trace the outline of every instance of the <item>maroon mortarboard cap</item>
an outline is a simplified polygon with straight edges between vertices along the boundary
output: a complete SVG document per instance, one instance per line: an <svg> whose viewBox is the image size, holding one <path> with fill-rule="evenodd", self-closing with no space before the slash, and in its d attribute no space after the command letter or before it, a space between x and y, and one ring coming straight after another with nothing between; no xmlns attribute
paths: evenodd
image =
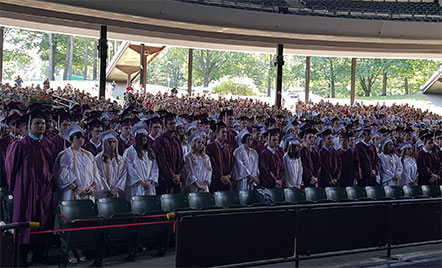
<svg viewBox="0 0 442 268"><path fill-rule="evenodd" d="M423 143L425 143L429 140L433 139L433 134L431 133L427 133L420 137L421 140L425 142Z"/></svg>
<svg viewBox="0 0 442 268"><path fill-rule="evenodd" d="M221 121L217 123L216 126L216 130L218 130L222 128L226 128L227 127L225 123L222 121Z"/></svg>
<svg viewBox="0 0 442 268"><path fill-rule="evenodd" d="M380 133L389 133L389 130L384 128L380 129L377 131Z"/></svg>
<svg viewBox="0 0 442 268"><path fill-rule="evenodd" d="M317 130L313 128L310 128L306 129L301 132L301 136L304 137L308 134L316 134L317 132Z"/></svg>
<svg viewBox="0 0 442 268"><path fill-rule="evenodd" d="M127 118L120 121L120 126L123 127L127 126L131 126L132 124L133 119Z"/></svg>
<svg viewBox="0 0 442 268"><path fill-rule="evenodd" d="M14 121L10 123L18 128L20 128L28 125L29 121L29 114L25 114L25 115L20 117L15 120L16 121Z"/></svg>
<svg viewBox="0 0 442 268"><path fill-rule="evenodd" d="M86 114L86 115L88 119L94 119L100 117L100 115L103 113L100 111L91 111Z"/></svg>
<svg viewBox="0 0 442 268"><path fill-rule="evenodd" d="M442 136L442 130L436 130L434 134L435 137ZM412 133L412 130L411 131Z"/></svg>
<svg viewBox="0 0 442 268"><path fill-rule="evenodd" d="M226 116L233 116L233 110L229 109L227 110L225 110L220 113L220 119L222 119Z"/></svg>
<svg viewBox="0 0 442 268"><path fill-rule="evenodd" d="M173 113L168 113L163 116L163 117L166 121L176 119L176 117L177 115Z"/></svg>
<svg viewBox="0 0 442 268"><path fill-rule="evenodd" d="M270 137L275 136L279 136L280 134L280 133L279 129L273 128L268 130L267 131L267 136Z"/></svg>
<svg viewBox="0 0 442 268"><path fill-rule="evenodd" d="M102 123L97 119L94 119L90 121L85 125L87 125L88 129L92 129L96 127L102 127Z"/></svg>
<svg viewBox="0 0 442 268"><path fill-rule="evenodd" d="M371 133L371 128L369 127L365 127L362 129L363 133L367 133L367 132Z"/></svg>
<svg viewBox="0 0 442 268"><path fill-rule="evenodd" d="M321 130L320 135L322 137L326 137L332 134L332 131L330 129L326 129L322 131Z"/></svg>
<svg viewBox="0 0 442 268"><path fill-rule="evenodd" d="M242 121L246 121L249 120L249 117L245 116L241 116L239 119Z"/></svg>
<svg viewBox="0 0 442 268"><path fill-rule="evenodd" d="M92 108L88 105L85 105L81 106L81 109L83 112L87 110L90 110Z"/></svg>
<svg viewBox="0 0 442 268"><path fill-rule="evenodd" d="M340 138L346 139L344 138L348 139L353 136L353 133L349 132L341 132L340 134Z"/></svg>
<svg viewBox="0 0 442 268"><path fill-rule="evenodd" d="M278 114L274 117L277 118L284 118L284 116L280 114Z"/></svg>
<svg viewBox="0 0 442 268"><path fill-rule="evenodd" d="M47 119L45 118L45 114L42 110L38 109L34 109L34 110L28 113L27 115L28 115L30 120L39 118L42 119Z"/></svg>
<svg viewBox="0 0 442 268"><path fill-rule="evenodd" d="M14 113L5 118L5 122L7 125L11 125L16 121L22 117L17 113Z"/></svg>
<svg viewBox="0 0 442 268"><path fill-rule="evenodd" d="M266 124L267 127L271 127L272 125L276 123L276 121L274 119L270 117L270 118L267 119Z"/></svg>

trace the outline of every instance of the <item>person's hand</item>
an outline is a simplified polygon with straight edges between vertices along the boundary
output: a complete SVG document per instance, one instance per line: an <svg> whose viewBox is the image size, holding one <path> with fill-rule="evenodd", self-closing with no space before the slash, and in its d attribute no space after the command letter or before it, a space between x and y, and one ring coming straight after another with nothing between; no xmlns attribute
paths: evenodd
<svg viewBox="0 0 442 268"><path fill-rule="evenodd" d="M358 186L358 180L356 179L354 179L353 184L353 186Z"/></svg>
<svg viewBox="0 0 442 268"><path fill-rule="evenodd" d="M175 185L179 184L180 180L180 175L174 175L172 178L172 180Z"/></svg>
<svg viewBox="0 0 442 268"><path fill-rule="evenodd" d="M112 197L117 197L118 195L118 189L116 188L114 188L110 190L110 193Z"/></svg>
<svg viewBox="0 0 442 268"><path fill-rule="evenodd" d="M82 198L87 195L87 192L84 188L78 187L77 188L75 191L76 195L77 194Z"/></svg>
<svg viewBox="0 0 442 268"><path fill-rule="evenodd" d="M372 176L376 176L376 171L374 170L372 170L371 173Z"/></svg>
<svg viewBox="0 0 442 268"><path fill-rule="evenodd" d="M282 188L282 180L276 180L275 183L275 188Z"/></svg>
<svg viewBox="0 0 442 268"><path fill-rule="evenodd" d="M398 180L398 177L396 175L391 179L395 182L399 181Z"/></svg>
<svg viewBox="0 0 442 268"><path fill-rule="evenodd" d="M432 174L430 180L429 181L430 183L434 183L438 178L439 177L435 174Z"/></svg>
<svg viewBox="0 0 442 268"><path fill-rule="evenodd" d="M317 183L317 179L315 177L311 177L310 184L316 184Z"/></svg>
<svg viewBox="0 0 442 268"><path fill-rule="evenodd" d="M337 180L336 179L332 179L331 183L334 185L337 185Z"/></svg>

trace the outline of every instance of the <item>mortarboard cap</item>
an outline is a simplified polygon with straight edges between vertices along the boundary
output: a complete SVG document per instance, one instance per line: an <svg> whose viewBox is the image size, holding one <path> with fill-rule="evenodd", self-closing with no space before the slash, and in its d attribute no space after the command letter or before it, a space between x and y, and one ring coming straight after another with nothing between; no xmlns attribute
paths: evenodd
<svg viewBox="0 0 442 268"><path fill-rule="evenodd" d="M119 134L115 131L113 130L109 130L107 131L106 131L97 136L97 138L101 140L103 142L108 139L112 138L116 138L118 135Z"/></svg>
<svg viewBox="0 0 442 268"><path fill-rule="evenodd" d="M141 133L142 134L146 134L148 133L146 124L143 122L138 122L138 123L134 125L131 129L131 131L132 135L136 136L136 135Z"/></svg>
<svg viewBox="0 0 442 268"><path fill-rule="evenodd" d="M78 132L85 134L84 128L83 130L78 124L73 123L65 130L60 134L65 140L70 141L70 137L74 134Z"/></svg>

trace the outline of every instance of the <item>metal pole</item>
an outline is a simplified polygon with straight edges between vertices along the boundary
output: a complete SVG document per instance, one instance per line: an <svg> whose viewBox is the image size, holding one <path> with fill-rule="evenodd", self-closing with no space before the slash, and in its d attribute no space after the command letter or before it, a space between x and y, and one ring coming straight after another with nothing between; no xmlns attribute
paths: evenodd
<svg viewBox="0 0 442 268"><path fill-rule="evenodd" d="M193 70L193 49L189 49L188 56L188 93L190 97L192 93L192 84L193 74L192 76Z"/></svg>
<svg viewBox="0 0 442 268"><path fill-rule="evenodd" d="M283 44L278 44L277 49L277 60L276 58L277 71L276 88L275 103L277 107L281 107L282 95L281 97L282 89L283 67L284 63L283 56Z"/></svg>
<svg viewBox="0 0 442 268"><path fill-rule="evenodd" d="M0 81L2 81L3 65L3 51L4 35L4 27L0 27Z"/></svg>
<svg viewBox="0 0 442 268"><path fill-rule="evenodd" d="M306 104L309 100L309 93L310 75L310 68L311 58L312 57L308 56L306 58L306 62L305 79L306 79L305 84L305 102Z"/></svg>
<svg viewBox="0 0 442 268"><path fill-rule="evenodd" d="M140 47L140 86L141 88L142 86L144 94L146 91L146 58L144 55L144 44L141 44Z"/></svg>
<svg viewBox="0 0 442 268"><path fill-rule="evenodd" d="M101 97L105 97L106 76L106 68L107 52L108 48L107 41L107 26L101 26L100 34L100 38L98 47L100 60L100 78L99 97L101 100Z"/></svg>
<svg viewBox="0 0 442 268"><path fill-rule="evenodd" d="M356 63L356 58L352 58L351 75L351 81L350 104L353 105L355 101L355 81Z"/></svg>

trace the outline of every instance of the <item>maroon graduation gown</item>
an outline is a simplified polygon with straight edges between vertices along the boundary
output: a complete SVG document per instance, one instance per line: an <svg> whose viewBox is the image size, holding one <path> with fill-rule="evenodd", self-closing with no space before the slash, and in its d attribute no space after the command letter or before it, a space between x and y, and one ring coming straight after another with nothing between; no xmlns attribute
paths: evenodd
<svg viewBox="0 0 442 268"><path fill-rule="evenodd" d="M6 177L5 165L6 153L8 148L14 141L14 140L11 135L8 135L0 139L0 187L8 187L8 185Z"/></svg>
<svg viewBox="0 0 442 268"><path fill-rule="evenodd" d="M431 176L432 172L434 174L438 174L438 167L434 158L436 156L435 153L429 152L425 152L422 148L417 154L416 160L418 169L418 184L421 185L429 185L431 184L436 185L441 182L439 180L433 183L430 183Z"/></svg>
<svg viewBox="0 0 442 268"><path fill-rule="evenodd" d="M54 220L52 204L52 197L54 185L53 168L55 157L53 153L52 143L45 137L40 141L33 140L31 137L27 136L10 145L6 157L5 167L10 190L13 194L14 198L13 207L14 205L12 222L25 222L29 221L40 222L40 230L45 230L52 229ZM25 244L36 243L40 240L40 236L30 236L30 229L25 229L23 236L19 239Z"/></svg>
<svg viewBox="0 0 442 268"><path fill-rule="evenodd" d="M98 148L89 140L88 142L84 144L82 148L90 152L95 156L102 151L102 145L98 146Z"/></svg>
<svg viewBox="0 0 442 268"><path fill-rule="evenodd" d="M180 193L180 185L175 185L172 180L173 175L181 175L181 181L185 180L184 179L184 160L182 148L179 140L175 136L171 136L165 131L161 136L156 139L154 148L159 169L159 175L158 186L156 190L159 195L163 194L176 193Z"/></svg>
<svg viewBox="0 0 442 268"><path fill-rule="evenodd" d="M128 141L127 139L127 143L120 137L122 136L118 136L117 138L118 144L118 153L122 156L125 150L134 144L134 139L130 137Z"/></svg>
<svg viewBox="0 0 442 268"><path fill-rule="evenodd" d="M65 140L64 138L59 135L56 135L49 139L54 145L54 155L56 156L62 151L67 148L71 146L71 144L70 142Z"/></svg>
<svg viewBox="0 0 442 268"><path fill-rule="evenodd" d="M259 160L260 182L260 186L271 189L275 188L276 183L274 182L277 180L282 180L284 186L285 172L285 166L283 160L283 152L278 148L272 152L267 148L262 151L261 152Z"/></svg>
<svg viewBox="0 0 442 268"><path fill-rule="evenodd" d="M321 159L320 155L318 151L314 146L311 151L306 146L302 146L300 150L301 162L302 162L303 170L302 180L303 180L304 187L315 187L315 185L310 183L311 179L311 177L319 178L319 177L321 170Z"/></svg>
<svg viewBox="0 0 442 268"><path fill-rule="evenodd" d="M206 146L206 152L210 159L212 168L212 178L211 183L209 187L210 192L223 191L232 191L232 184L223 184L220 179L222 176L231 175L231 182L233 182L233 177L234 159L233 152L229 145L226 143L222 147L217 140L216 140Z"/></svg>
<svg viewBox="0 0 442 268"><path fill-rule="evenodd" d="M339 170L339 186L342 187L353 186L354 179L358 179L358 186L361 179L359 158L357 153L354 149L350 148L345 151L338 149L337 151Z"/></svg>
<svg viewBox="0 0 442 268"><path fill-rule="evenodd" d="M330 184L333 179L339 180L339 167L338 162L337 151L336 150L332 148L328 150L324 147L319 150L319 153L321 158L320 163L321 161L321 171L318 180L318 186L320 187L324 187L339 186L337 185Z"/></svg>
<svg viewBox="0 0 442 268"><path fill-rule="evenodd" d="M226 139L226 144L228 144L231 150L234 151L238 146L236 138L237 134L233 129L229 129L231 130L228 130L227 141ZM212 135L210 140L212 143L215 142L217 136L215 131ZM259 152L261 151L256 151ZM265 150L265 147L264 148Z"/></svg>
<svg viewBox="0 0 442 268"><path fill-rule="evenodd" d="M374 170L378 173L380 162L376 150L376 149L372 143L368 146L363 143L364 142L360 142L355 145L355 150L358 154L361 170L361 183L359 186L376 186L376 176L371 175L371 171Z"/></svg>
<svg viewBox="0 0 442 268"><path fill-rule="evenodd" d="M265 143L261 141L255 140L254 139L251 147L252 148L257 152L259 153L266 149Z"/></svg>

